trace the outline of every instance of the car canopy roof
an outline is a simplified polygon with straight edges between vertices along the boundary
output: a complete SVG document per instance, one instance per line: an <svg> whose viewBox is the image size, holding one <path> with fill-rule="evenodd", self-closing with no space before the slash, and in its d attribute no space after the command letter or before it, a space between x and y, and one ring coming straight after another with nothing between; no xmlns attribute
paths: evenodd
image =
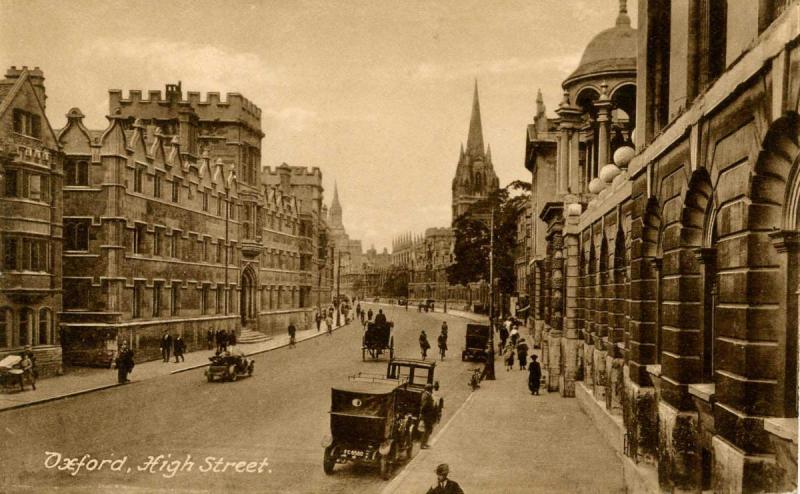
<svg viewBox="0 0 800 494"><path fill-rule="evenodd" d="M397 387L397 382L369 382L354 381L332 388L331 413L338 415L348 415L373 418L385 418L389 416L394 406L394 393Z"/></svg>

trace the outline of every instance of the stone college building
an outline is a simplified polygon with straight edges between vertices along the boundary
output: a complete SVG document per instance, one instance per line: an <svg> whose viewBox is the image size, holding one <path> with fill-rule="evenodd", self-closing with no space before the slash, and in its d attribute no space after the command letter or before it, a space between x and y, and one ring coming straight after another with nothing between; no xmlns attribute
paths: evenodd
<svg viewBox="0 0 800 494"><path fill-rule="evenodd" d="M598 34L587 46L578 67L562 84L563 98L551 120L541 103L527 133L526 167L532 172L533 196L532 314L549 390L577 398L626 459L626 479L634 491L650 490L740 492L796 490L797 458L798 251L800 235L800 2L779 0L690 2L639 0L638 30L633 29L623 0L614 26Z"/></svg>

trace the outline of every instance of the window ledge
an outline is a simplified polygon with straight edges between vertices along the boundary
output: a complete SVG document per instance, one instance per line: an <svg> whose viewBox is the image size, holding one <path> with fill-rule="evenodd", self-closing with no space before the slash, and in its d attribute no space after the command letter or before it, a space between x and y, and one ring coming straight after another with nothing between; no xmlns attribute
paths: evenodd
<svg viewBox="0 0 800 494"><path fill-rule="evenodd" d="M791 441L796 444L798 443L798 418L766 418L764 421L764 429L768 432L783 439Z"/></svg>
<svg viewBox="0 0 800 494"><path fill-rule="evenodd" d="M715 383L704 383L700 384L691 384L687 387L690 394L707 402L712 403L715 401Z"/></svg>
<svg viewBox="0 0 800 494"><path fill-rule="evenodd" d="M650 374L656 377L660 377L661 375L661 371L662 369L660 364L651 364L646 366L646 371Z"/></svg>

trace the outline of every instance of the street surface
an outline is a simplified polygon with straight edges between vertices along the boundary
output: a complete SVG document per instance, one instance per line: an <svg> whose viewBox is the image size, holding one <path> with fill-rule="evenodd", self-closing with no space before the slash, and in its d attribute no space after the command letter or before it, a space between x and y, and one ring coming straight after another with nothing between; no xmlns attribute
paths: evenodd
<svg viewBox="0 0 800 494"><path fill-rule="evenodd" d="M203 492L378 493L386 484L375 469L338 465L332 477L323 474L321 440L329 431L330 388L356 372L385 373L388 357L375 362L361 360L361 325L353 323L330 336L324 335L298 344L296 348L284 348L255 356L255 374L235 382L207 383L202 369L156 378L121 387L3 413L0 437L1 492L10 492L124 492ZM469 395L468 378L473 364L459 359L467 320L437 313L419 313L414 309L382 307L394 326L396 356L419 358L418 337L420 329L425 329L434 351L442 320L448 320L450 352L446 360L437 364L436 377L441 383L445 406L442 421L444 425Z"/></svg>

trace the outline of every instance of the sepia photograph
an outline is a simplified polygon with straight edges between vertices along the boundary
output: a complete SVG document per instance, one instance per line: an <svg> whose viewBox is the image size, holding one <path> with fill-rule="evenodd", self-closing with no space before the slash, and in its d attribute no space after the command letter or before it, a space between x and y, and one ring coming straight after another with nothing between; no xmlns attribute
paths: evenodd
<svg viewBox="0 0 800 494"><path fill-rule="evenodd" d="M798 491L798 371L800 306L800 0L0 0L0 455L0 493L552 494L789 493Z"/></svg>

